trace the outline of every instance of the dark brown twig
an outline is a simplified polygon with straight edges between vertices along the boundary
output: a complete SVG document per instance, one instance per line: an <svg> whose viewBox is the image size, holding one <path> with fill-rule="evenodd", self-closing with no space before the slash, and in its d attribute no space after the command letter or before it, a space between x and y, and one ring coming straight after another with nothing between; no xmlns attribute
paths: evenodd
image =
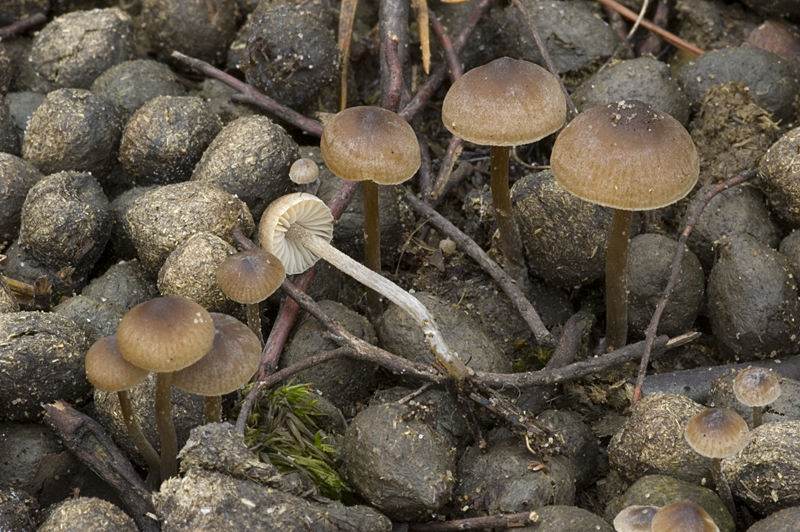
<svg viewBox="0 0 800 532"><path fill-rule="evenodd" d="M209 77L219 80L239 92L231 97L233 101L250 104L259 107L311 135L319 137L322 133L323 127L319 122L308 118L266 96L247 84L201 60L190 57L176 51L172 53L172 57L184 63L195 70Z"/></svg>
<svg viewBox="0 0 800 532"><path fill-rule="evenodd" d="M433 11L429 10L429 22L440 45L444 53L449 75L451 82L454 82L463 74L463 70L459 61L451 40L449 36L439 20Z"/></svg>
<svg viewBox="0 0 800 532"><path fill-rule="evenodd" d="M578 112L564 84L562 79L555 66L546 47L546 43L543 40L537 26L527 9L520 0L511 0L511 4L515 6L521 13L531 33L543 59L548 69L558 82L561 89L565 97L567 107L573 117L577 116Z"/></svg>
<svg viewBox="0 0 800 532"><path fill-rule="evenodd" d="M402 90L405 84L404 75L404 70L408 60L409 42L408 30L409 10L409 2L405 0L381 0L379 11L379 33L381 45L380 60L380 78L381 96L380 103L381 107L397 112L401 104L402 96ZM394 50L389 50L390 46Z"/></svg>
<svg viewBox="0 0 800 532"><path fill-rule="evenodd" d="M577 350L584 338L591 328L594 322L594 316L584 311L579 311L571 316L565 324L560 338L558 344L549 360L545 366L544 370L554 370L568 365L573 362Z"/></svg>
<svg viewBox="0 0 800 532"><path fill-rule="evenodd" d="M128 460L121 452L99 424L88 416L77 411L61 400L43 406L45 413L44 421L62 438L64 444L77 458L91 469L114 489L139 528L142 532L157 532L161 529L155 517L153 505L149 497L149 491Z"/></svg>
<svg viewBox="0 0 800 532"><path fill-rule="evenodd" d="M432 188L433 197L423 198L427 200L432 199L436 199L444 189L452 174L455 163L462 151L462 140L455 136L453 136L442 159L440 168Z"/></svg>
<svg viewBox="0 0 800 532"><path fill-rule="evenodd" d="M421 163L418 172L418 177L419 187L423 198L430 198L432 187L432 163L430 155L430 150L428 144L420 131L420 127L415 127L420 148L420 153Z"/></svg>
<svg viewBox="0 0 800 532"><path fill-rule="evenodd" d="M661 316L679 276L682 259L688 238L704 209L717 194L722 191L745 182L753 178L758 174L758 170L748 170L729 180L717 185L705 195L690 216L684 229L679 239L676 251L671 267L671 272L668 282L658 303L646 331L645 349L641 361L632 401L634 405L642 396L642 386L647 371L647 367L656 332Z"/></svg>
<svg viewBox="0 0 800 532"><path fill-rule="evenodd" d="M8 38L25 31L33 27L46 22L47 18L44 13L37 13L28 17L6 26L0 28L0 40Z"/></svg>
<svg viewBox="0 0 800 532"><path fill-rule="evenodd" d="M647 55L658 56L662 46L662 39L656 32L649 32L638 48L639 55ZM669 0L658 0L656 10L653 16L653 23L658 26L663 28L667 26L669 15Z"/></svg>
<svg viewBox="0 0 800 532"><path fill-rule="evenodd" d="M460 519L442 522L432 522L409 525L409 532L451 532L469 530L479 530L493 528L502 528L521 527L536 523L539 515L535 512L524 512L526 513L506 514Z"/></svg>
<svg viewBox="0 0 800 532"><path fill-rule="evenodd" d="M405 191L407 199L417 213L429 220L430 224L450 238L482 267L500 286L514 304L530 328L540 346L547 348L555 347L556 343L553 337L544 325L535 309L522 293L511 278L471 239L445 218L409 191Z"/></svg>
<svg viewBox="0 0 800 532"><path fill-rule="evenodd" d="M387 83L385 89L385 96L383 99L383 107L396 112L399 108L402 95L403 83L403 73L398 52L398 42L396 38L386 37L382 51L385 56L385 62L387 66Z"/></svg>

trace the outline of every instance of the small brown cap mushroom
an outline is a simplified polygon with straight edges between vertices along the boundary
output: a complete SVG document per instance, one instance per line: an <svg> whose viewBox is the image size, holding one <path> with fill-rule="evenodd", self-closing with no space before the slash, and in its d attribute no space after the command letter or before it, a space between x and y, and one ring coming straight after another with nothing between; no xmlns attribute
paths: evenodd
<svg viewBox="0 0 800 532"><path fill-rule="evenodd" d="M645 506L636 505L627 507L618 513L613 522L613 526L617 532L651 532L651 523L655 514L660 508L655 506Z"/></svg>
<svg viewBox="0 0 800 532"><path fill-rule="evenodd" d="M329 209L324 202L315 196L304 193L293 193L281 197L274 201L265 211L262 216L259 227L259 245L263 248L276 256L284 266L287 274L291 275L304 272L316 263L319 258L302 246L285 237L286 232L292 224L297 224L329 243L333 235L333 217Z"/></svg>
<svg viewBox="0 0 800 532"><path fill-rule="evenodd" d="M688 422L684 432L684 437L689 446L699 454L709 458L723 458L734 455L745 447L749 440L749 432L747 424L741 416L732 410L724 408L709 408L691 418Z"/></svg>
<svg viewBox="0 0 800 532"><path fill-rule="evenodd" d="M699 157L690 135L678 121L666 113L637 100L624 100L619 102L593 107L578 115L557 137L551 156L551 168L556 179L567 191L584 200L597 204L622 210L647 210L661 208L683 198L696 184L699 174Z"/></svg>
<svg viewBox="0 0 800 532"><path fill-rule="evenodd" d="M530 62L503 57L469 71L460 77L452 86L445 97L442 109L442 120L446 128L456 136L475 144L493 146L512 146L533 143L557 131L566 120L566 101L558 81L550 72L535 64Z"/></svg>
<svg viewBox="0 0 800 532"><path fill-rule="evenodd" d="M279 288L285 277L285 270L282 263L272 254L259 248L252 248L228 256L218 268L216 274L218 284L225 295L234 301L244 304L253 304L258 303L266 299Z"/></svg>
<svg viewBox="0 0 800 532"><path fill-rule="evenodd" d="M778 379L771 370L761 367L748 367L739 373L734 380L733 389L735 395L738 401L747 406L752 407L761 407L769 405L773 402L780 396L781 390Z"/></svg>
<svg viewBox="0 0 800 532"><path fill-rule="evenodd" d="M707 511L700 506L690 501L681 501L666 506L660 509L653 517L651 528L652 532L719 532L719 529Z"/></svg>
<svg viewBox="0 0 800 532"><path fill-rule="evenodd" d="M136 366L124 359L118 348L116 334L98 339L90 348L85 357L85 369L88 381L98 389L107 392L117 392L130 389L141 383L148 376L149 371Z"/></svg>
<svg viewBox="0 0 800 532"><path fill-rule="evenodd" d="M410 125L397 114L382 108L366 106L347 108L338 113L327 122L323 131L320 144L321 153L327 167L336 175L346 180L355 181L371 180L382 185L402 183L413 176L421 164L419 144L416 136Z"/></svg>
<svg viewBox="0 0 800 532"><path fill-rule="evenodd" d="M319 169L316 163L312 160L308 158L299 158L290 166L289 175L291 181L297 184L308 184L316 181L319 176Z"/></svg>
<svg viewBox="0 0 800 532"><path fill-rule="evenodd" d="M201 359L189 366L173 374L173 385L190 393L206 396L218 396L233 392L248 382L258 369L261 356L261 344L259 338L243 323L229 315L218 313L211 313L215 331L213 346Z"/></svg>
<svg viewBox="0 0 800 532"><path fill-rule="evenodd" d="M117 340L120 352L125 359L138 367L157 372L173 372L188 366L200 359L211 348L214 337L214 327L209 313L195 302L185 298L172 296L155 298L136 306L123 316L117 331Z"/></svg>

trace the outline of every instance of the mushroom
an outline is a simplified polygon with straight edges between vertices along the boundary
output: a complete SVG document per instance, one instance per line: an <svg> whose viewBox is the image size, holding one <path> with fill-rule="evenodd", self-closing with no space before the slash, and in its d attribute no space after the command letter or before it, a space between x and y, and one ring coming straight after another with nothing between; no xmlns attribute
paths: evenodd
<svg viewBox="0 0 800 532"><path fill-rule="evenodd" d="M655 514L661 507L634 505L625 508L618 513L613 522L613 526L617 532L651 532L651 523Z"/></svg>
<svg viewBox="0 0 800 532"><path fill-rule="evenodd" d="M380 247L380 225L378 199L378 185L390 185L402 183L413 176L421 164L419 143L411 126L397 114L379 107L361 106L346 109L331 117L325 124L320 143L321 154L329 170L343 179L353 181L363 181L363 193L365 224L365 265L379 274L381 270ZM377 318L381 312L380 300L376 293L367 291L367 306L372 318Z"/></svg>
<svg viewBox="0 0 800 532"><path fill-rule="evenodd" d="M149 372L132 364L123 358L118 348L116 334L98 339L90 348L85 358L85 369L87 378L91 384L100 390L111 393L117 392L122 416L131 440L147 464L149 472L148 479L148 485L155 488L160 482L160 457L143 433L140 425L136 419L128 391L145 380Z"/></svg>
<svg viewBox="0 0 800 532"><path fill-rule="evenodd" d="M491 183L492 197L507 271L523 289L527 284L527 275L519 232L513 217L508 180L509 147L533 143L557 131L566 120L566 101L557 79L549 72L534 63L503 57L469 71L456 80L446 95L442 107L442 120L446 128L454 135L475 144L491 146Z"/></svg>
<svg viewBox="0 0 800 532"><path fill-rule="evenodd" d="M268 252L256 247L252 247L228 256L218 268L216 274L218 285L225 295L234 301L246 305L248 324L261 343L263 339L261 324L259 303L265 300L277 290L285 278L285 270L278 258Z"/></svg>
<svg viewBox="0 0 800 532"><path fill-rule="evenodd" d="M762 408L772 403L780 397L781 389L778 379L771 370L761 367L749 367L741 371L734 380L733 389L735 396L740 403L753 408L752 425L754 429L762 424Z"/></svg>
<svg viewBox="0 0 800 532"><path fill-rule="evenodd" d="M672 204L685 196L697 182L699 171L699 158L693 142L685 128L671 116L638 100L624 100L591 108L578 115L557 137L551 155L551 169L556 179L567 191L584 200L614 209L608 240L606 269L607 343L615 348L623 347L627 339L627 302L626 277L628 245L633 211L657 209Z"/></svg>
<svg viewBox="0 0 800 532"><path fill-rule="evenodd" d="M315 194L319 185L319 169L316 163L311 158L301 158L294 161L290 168L289 173L290 180L297 185L302 185L298 188L302 191Z"/></svg>
<svg viewBox="0 0 800 532"><path fill-rule="evenodd" d="M155 298L137 305L124 315L117 330L117 341L120 353L130 363L145 370L157 372L155 405L157 429L161 440L161 481L177 476L177 439L171 413L171 386L173 372L185 368L200 359L211 349L215 336L213 322L208 312L198 304L186 298L173 296Z"/></svg>
<svg viewBox="0 0 800 532"><path fill-rule="evenodd" d="M735 507L729 485L721 467L721 459L737 454L746 446L749 440L749 431L746 423L742 417L733 410L722 408L710 408L696 415L689 420L684 431L684 438L689 446L696 452L702 456L710 458L711 473L719 494L731 515L735 517Z"/></svg>
<svg viewBox="0 0 800 532"><path fill-rule="evenodd" d="M704 508L690 501L680 501L661 508L653 517L650 530L653 532L719 532L719 529L711 517Z"/></svg>
<svg viewBox="0 0 800 532"><path fill-rule="evenodd" d="M417 299L389 280L360 264L330 245L333 232L333 217L324 202L315 196L302 193L294 193L282 197L273 202L264 212L259 227L259 244L280 259L289 274L301 273L309 268L320 258L372 289L388 298L412 316L424 332L426 340L437 359L461 387L472 372L446 343L432 315Z"/></svg>
<svg viewBox="0 0 800 532"><path fill-rule="evenodd" d="M201 359L189 366L173 373L173 385L187 392L204 396L205 423L221 422L221 396L235 391L247 383L259 367L261 355L261 342L254 332L237 319L225 314L211 313L215 333L212 347Z"/></svg>

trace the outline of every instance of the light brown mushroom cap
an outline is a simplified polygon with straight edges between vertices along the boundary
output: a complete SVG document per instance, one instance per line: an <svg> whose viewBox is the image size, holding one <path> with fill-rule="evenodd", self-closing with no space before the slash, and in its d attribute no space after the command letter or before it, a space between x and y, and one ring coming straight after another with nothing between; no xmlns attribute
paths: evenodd
<svg viewBox="0 0 800 532"><path fill-rule="evenodd" d="M563 124L566 118L566 100L557 80L550 72L535 64L530 62L503 57L469 71L460 77L452 86L445 97L442 109L442 121L446 128L456 136L475 144L493 146L512 146L533 143L557 131Z"/></svg>
<svg viewBox="0 0 800 532"><path fill-rule="evenodd" d="M700 506L690 501L681 501L666 506L660 509L653 518L651 525L652 532L719 532L719 529L707 511Z"/></svg>
<svg viewBox="0 0 800 532"><path fill-rule="evenodd" d="M635 505L627 507L618 513L613 522L613 526L617 532L650 532L652 520L655 514L660 508L655 506L645 506Z"/></svg>
<svg viewBox="0 0 800 532"><path fill-rule="evenodd" d="M85 369L88 380L94 387L106 392L117 392L130 389L141 383L149 374L148 370L135 366L123 358L119 350L115 334L98 339L90 348L85 358Z"/></svg>
<svg viewBox="0 0 800 532"><path fill-rule="evenodd" d="M578 115L557 137L551 155L552 172L561 186L577 197L596 204L623 210L647 210L660 208L671 204L687 195L697 182L699 173L699 157L690 135L675 118L638 100L625 100L594 107Z"/></svg>
<svg viewBox="0 0 800 532"><path fill-rule="evenodd" d="M732 410L724 408L709 408L691 418L688 422L684 432L684 437L689 446L699 454L709 458L724 458L736 454L746 446L749 440L749 432L747 424L741 416Z"/></svg>
<svg viewBox="0 0 800 532"><path fill-rule="evenodd" d="M312 160L308 158L299 158L290 166L289 175L291 181L297 184L308 184L313 182L319 177L319 169L316 163Z"/></svg>
<svg viewBox="0 0 800 532"><path fill-rule="evenodd" d="M211 313L215 331L213 346L202 358L193 364L173 374L173 385L187 392L205 396L218 396L233 392L248 382L258 369L261 356L261 346L259 338L243 323L229 315L218 313Z"/></svg>
<svg viewBox="0 0 800 532"><path fill-rule="evenodd" d="M761 407L769 405L773 402L780 396L781 390L778 379L773 372L768 369L756 366L747 368L739 373L734 380L733 388L736 399L743 404L750 407Z"/></svg>
<svg viewBox="0 0 800 532"><path fill-rule="evenodd" d="M171 296L154 298L136 306L123 316L117 331L117 340L120 352L125 359L138 367L157 372L173 372L188 366L200 359L211 348L214 338L214 327L209 313L202 307L193 301L182 297Z"/></svg>
<svg viewBox="0 0 800 532"><path fill-rule="evenodd" d="M325 124L320 144L321 153L327 167L336 175L346 180L355 181L371 180L379 184L399 184L412 177L421 165L419 144L416 136L410 125L397 114L378 107L362 106L345 109L334 116Z"/></svg>
<svg viewBox="0 0 800 532"><path fill-rule="evenodd" d="M266 299L279 288L285 277L285 270L280 260L271 253L259 248L253 248L228 256L218 268L216 274L218 284L225 295L234 301L244 304L253 304L258 303Z"/></svg>
<svg viewBox="0 0 800 532"><path fill-rule="evenodd" d="M285 267L286 274L291 275L304 272L316 263L320 258L290 239L285 238L286 232L292 224L297 224L329 243L333 236L333 218L329 209L324 202L315 196L304 193L293 193L277 199L266 209L262 216L259 227L259 244L262 248L276 256Z"/></svg>

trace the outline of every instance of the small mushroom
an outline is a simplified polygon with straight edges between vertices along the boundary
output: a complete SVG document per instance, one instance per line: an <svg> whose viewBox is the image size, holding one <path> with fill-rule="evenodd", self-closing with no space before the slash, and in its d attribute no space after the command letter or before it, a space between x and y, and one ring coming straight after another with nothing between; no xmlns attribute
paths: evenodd
<svg viewBox="0 0 800 532"><path fill-rule="evenodd" d="M260 343L263 340L260 315L259 303L265 300L277 290L285 278L285 270L282 263L273 254L256 247L252 247L228 256L217 270L216 277L221 290L232 300L246 305L248 324L250 328L256 335Z"/></svg>
<svg viewBox="0 0 800 532"><path fill-rule="evenodd" d="M333 232L333 217L324 202L315 196L302 193L295 193L281 197L270 205L263 214L259 228L259 244L280 259L289 274L301 273L309 268L320 258L372 289L388 298L412 316L425 333L425 338L437 359L461 387L472 372L446 343L432 315L417 299L389 280L360 264L330 245Z"/></svg>
<svg viewBox="0 0 800 532"><path fill-rule="evenodd" d="M617 532L651 532L651 523L655 514L661 507L634 505L625 508L617 514L613 522L613 526Z"/></svg>
<svg viewBox="0 0 800 532"><path fill-rule="evenodd" d="M290 180L295 184L300 185L299 190L312 194L316 194L319 184L319 168L315 162L309 158L301 158L294 161L290 168L289 173Z"/></svg>
<svg viewBox="0 0 800 532"><path fill-rule="evenodd" d="M343 110L326 121L320 144L321 154L328 168L336 175L346 180L363 182L363 190L365 225L365 265L375 272L381 272L380 245L380 225L378 201L378 185L392 185L401 183L411 178L417 171L421 163L419 143L411 126L397 114L379 107L361 106ZM372 318L377 318L381 312L380 301L376 294L367 291L367 305Z"/></svg>
<svg viewBox="0 0 800 532"><path fill-rule="evenodd" d="M146 379L149 371L138 367L124 359L118 348L116 335L102 337L91 346L85 357L85 369L88 380L98 389L110 393L116 392L119 400L121 412L130 438L134 445L146 462L149 470L148 483L151 487L156 487L160 482L160 457L143 433L140 425L136 419L128 391L136 386Z"/></svg>
<svg viewBox="0 0 800 532"><path fill-rule="evenodd" d="M709 408L689 419L684 431L684 439L693 450L704 457L710 458L710 465L711 473L721 499L732 516L736 517L736 511L730 488L721 466L721 459L734 455L743 449L749 441L749 431L746 423L742 417L733 410L722 408Z"/></svg>
<svg viewBox="0 0 800 532"><path fill-rule="evenodd" d="M653 517L650 530L653 532L719 532L719 529L709 514L701 506L689 501L681 501L666 506L660 509Z"/></svg>
<svg viewBox="0 0 800 532"><path fill-rule="evenodd" d="M772 371L766 368L755 366L741 371L734 380L733 389L735 396L739 402L753 409L753 419L752 428L756 428L762 424L762 408L772 403L780 396L781 390L779 380Z"/></svg>
<svg viewBox="0 0 800 532"><path fill-rule="evenodd" d="M699 156L690 135L675 118L638 100L624 100L591 108L578 115L557 137L551 155L551 169L559 184L570 193L584 200L614 209L608 240L606 269L607 339L609 345L615 348L623 347L627 339L627 301L626 276L628 247L633 211L658 209L674 203L688 194L697 182L699 173Z"/></svg>
<svg viewBox="0 0 800 532"><path fill-rule="evenodd" d="M137 305L124 315L117 330L117 341L120 353L130 363L145 370L157 372L155 405L157 430L161 439L161 481L178 475L177 460L177 438L171 412L171 388L173 372L185 368L200 359L211 349L215 334L212 319L205 309L191 300L181 297L158 297Z"/></svg>
<svg viewBox="0 0 800 532"><path fill-rule="evenodd" d="M225 314L211 313L215 333L212 347L201 359L189 366L173 373L173 385L189 393L204 396L205 423L222 422L221 407L221 396L235 391L248 382L258 368L261 356L261 342L254 332L237 319Z"/></svg>
<svg viewBox="0 0 800 532"><path fill-rule="evenodd" d="M508 180L509 147L533 143L557 131L566 120L566 100L558 82L552 74L534 63L503 57L467 72L454 83L446 95L442 107L442 120L446 128L454 135L474 144L491 146L491 180L492 198L508 273L523 286L528 282L519 231L513 218Z"/></svg>

